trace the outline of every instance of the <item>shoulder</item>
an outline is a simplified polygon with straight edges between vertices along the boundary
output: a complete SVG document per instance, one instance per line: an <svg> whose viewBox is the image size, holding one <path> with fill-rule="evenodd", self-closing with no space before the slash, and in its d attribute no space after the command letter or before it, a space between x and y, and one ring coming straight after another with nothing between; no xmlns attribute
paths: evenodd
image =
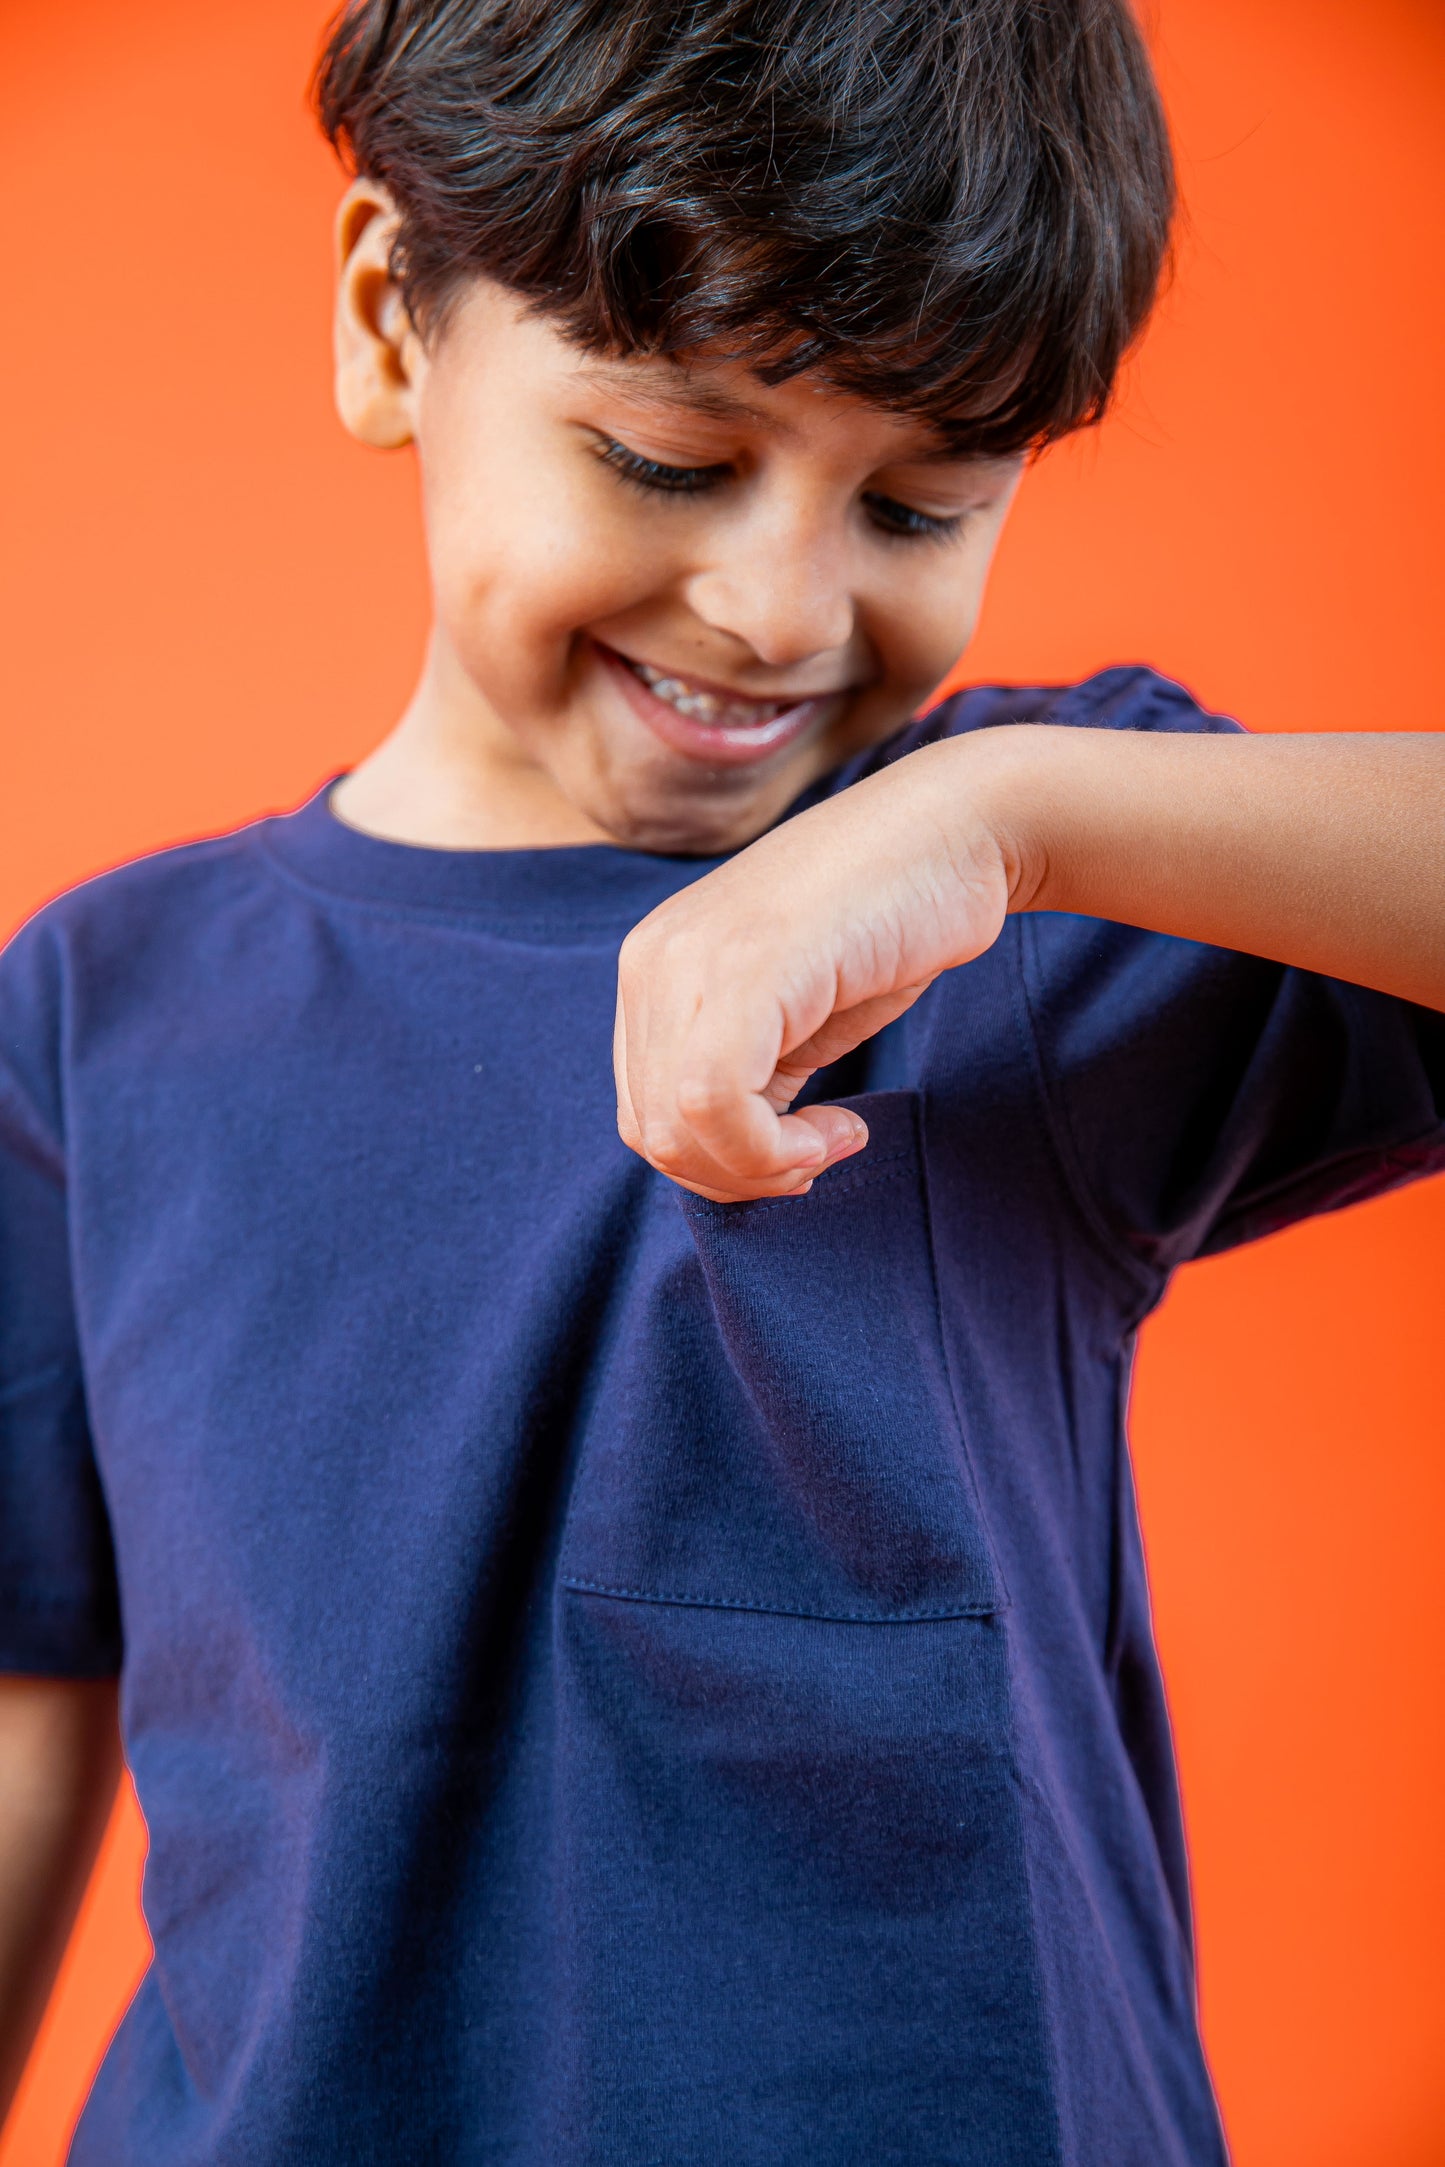
<svg viewBox="0 0 1445 2167"><path fill-rule="evenodd" d="M1445 1033L1440 1018L1383 995L1256 957L1117 923L1041 912L1011 921L1008 944L1036 1078L1059 1160L1093 1224L1110 1232L1115 1248L1157 1273L1188 1257L1247 1239L1445 1163ZM888 750L893 756L936 738L1004 724L1036 723L1150 731L1228 732L1239 726L1202 708L1184 688L1148 669L1126 667L1064 687L975 686L943 702ZM970 998L969 972L960 972L941 997L961 1005Z"/></svg>
<svg viewBox="0 0 1445 2167"><path fill-rule="evenodd" d="M20 959L54 947L95 940L192 913L213 898L219 901L240 882L254 878L257 865L255 838L266 823L253 823L233 831L162 849L122 863L86 879L56 895L26 920L0 953L0 970L13 970Z"/></svg>
<svg viewBox="0 0 1445 2167"><path fill-rule="evenodd" d="M0 952L0 1034L20 1009L60 999L64 988L78 979L116 985L144 967L146 957L160 953L171 962L204 949L219 926L269 884L266 855L256 842L267 824L262 821L227 834L158 851L94 876L55 897L25 922Z"/></svg>
<svg viewBox="0 0 1445 2167"><path fill-rule="evenodd" d="M0 1117L52 1139L63 1130L62 1066L68 1050L104 1013L133 1008L142 989L165 989L169 1007L186 1001L186 986L211 975L218 936L253 912L257 898L272 887L257 839L264 822L229 833L152 853L95 876L60 894L29 918L0 951Z"/></svg>
<svg viewBox="0 0 1445 2167"><path fill-rule="evenodd" d="M1072 684L1018 686L991 684L968 687L944 700L913 725L910 733L918 743L1004 725L1035 724L1159 732L1234 733L1242 728L1234 719L1205 709L1183 685L1144 665L1125 665L1105 670Z"/></svg>
<svg viewBox="0 0 1445 2167"><path fill-rule="evenodd" d="M838 791L923 746L985 728L1032 724L1179 733L1232 734L1243 728L1234 718L1204 708L1183 685L1145 665L1120 665L1069 684L978 684L945 696L892 737L862 753L800 801L799 809L819 796Z"/></svg>
<svg viewBox="0 0 1445 2167"><path fill-rule="evenodd" d="M1110 1058L1137 1034L1216 1027L1218 1007L1236 1010L1266 998L1277 976L1276 968L1193 943L1106 921L1049 913L1031 917L1022 929L1021 956L1033 1005L1048 1010L1058 1052L1074 1059ZM1234 734L1242 728L1234 719L1205 709L1182 684L1144 665L1111 667L1077 683L1057 685L978 685L942 701L911 728L908 747L999 726L1027 724L1168 733Z"/></svg>

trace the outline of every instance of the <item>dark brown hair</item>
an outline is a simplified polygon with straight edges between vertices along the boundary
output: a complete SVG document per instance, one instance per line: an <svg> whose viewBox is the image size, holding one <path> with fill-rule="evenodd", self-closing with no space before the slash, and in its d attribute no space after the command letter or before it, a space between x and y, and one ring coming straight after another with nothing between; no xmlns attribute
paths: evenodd
<svg viewBox="0 0 1445 2167"><path fill-rule="evenodd" d="M388 187L402 214L393 265L415 320L429 336L468 277L483 273L528 298L589 350L683 355L705 347L745 361L771 381L814 367L845 391L931 419L959 449L998 454L1044 443L1098 419L1159 285L1174 203L1173 161L1151 68L1126 0L351 0L333 27L317 73L317 101L325 130L353 166Z"/></svg>

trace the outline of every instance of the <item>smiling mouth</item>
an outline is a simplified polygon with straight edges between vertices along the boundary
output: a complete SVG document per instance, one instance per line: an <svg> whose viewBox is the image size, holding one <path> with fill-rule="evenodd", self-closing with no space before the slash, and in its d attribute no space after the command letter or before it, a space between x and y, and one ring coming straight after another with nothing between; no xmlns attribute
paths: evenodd
<svg viewBox="0 0 1445 2167"><path fill-rule="evenodd" d="M730 730L756 728L761 729L776 721L778 717L812 701L817 695L802 695L788 699L756 700L721 693L688 678L658 670L652 666L625 657L621 658L652 694L688 720L708 727Z"/></svg>
<svg viewBox="0 0 1445 2167"><path fill-rule="evenodd" d="M742 770L774 758L821 726L843 696L840 692L805 693L752 700L723 686L639 661L593 638L593 649L615 678L636 718L672 751L709 768Z"/></svg>

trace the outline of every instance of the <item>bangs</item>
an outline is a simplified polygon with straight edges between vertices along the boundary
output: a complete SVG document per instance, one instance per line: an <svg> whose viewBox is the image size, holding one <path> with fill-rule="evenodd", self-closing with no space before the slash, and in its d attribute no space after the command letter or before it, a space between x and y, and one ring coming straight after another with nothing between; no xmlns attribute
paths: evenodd
<svg viewBox="0 0 1445 2167"><path fill-rule="evenodd" d="M526 298L583 348L604 355L728 355L772 382L813 369L853 395L925 418L955 450L995 456L1040 445L1099 419L1159 285L1175 201L1167 133L1141 36L1123 0L698 0L692 7L605 0L364 0L339 18L317 74L322 122L351 165L388 187L401 212L393 268L420 330L434 337L469 279L486 275Z"/></svg>

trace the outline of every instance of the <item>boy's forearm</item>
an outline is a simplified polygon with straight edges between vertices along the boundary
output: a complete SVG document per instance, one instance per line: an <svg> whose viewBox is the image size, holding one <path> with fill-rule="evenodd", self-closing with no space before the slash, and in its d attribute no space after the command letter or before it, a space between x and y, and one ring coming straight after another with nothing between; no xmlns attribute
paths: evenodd
<svg viewBox="0 0 1445 2167"><path fill-rule="evenodd" d="M1013 725L954 742L979 774L990 821L1009 866L1012 909L1059 910L1118 920L1295 964L1445 1009L1445 735L1415 734L1202 737Z"/></svg>
<svg viewBox="0 0 1445 2167"><path fill-rule="evenodd" d="M0 2124L4 2120L42 2013L115 1795L121 1765L115 1684L0 1676Z"/></svg>

